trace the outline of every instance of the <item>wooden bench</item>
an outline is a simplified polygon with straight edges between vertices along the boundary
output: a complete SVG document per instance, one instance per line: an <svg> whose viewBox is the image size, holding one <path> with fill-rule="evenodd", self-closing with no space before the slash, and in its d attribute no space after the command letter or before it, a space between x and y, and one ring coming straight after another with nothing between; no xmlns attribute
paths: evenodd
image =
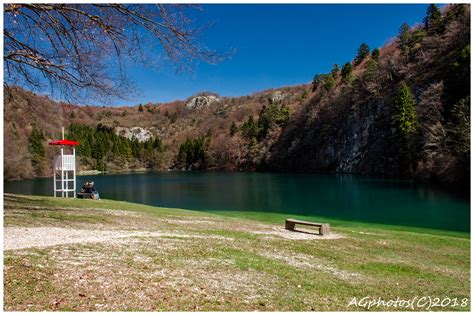
<svg viewBox="0 0 474 315"><path fill-rule="evenodd" d="M311 226L318 227L319 229L319 234L322 235L326 235L330 234L330 225L328 224L319 223L303 221L294 219L286 219L285 225L285 229L292 231L295 231L295 225L297 224Z"/></svg>

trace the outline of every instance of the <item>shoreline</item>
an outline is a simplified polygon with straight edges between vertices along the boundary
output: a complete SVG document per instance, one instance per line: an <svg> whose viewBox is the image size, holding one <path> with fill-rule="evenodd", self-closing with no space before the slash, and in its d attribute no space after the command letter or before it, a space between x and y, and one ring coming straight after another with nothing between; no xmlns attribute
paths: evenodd
<svg viewBox="0 0 474 315"><path fill-rule="evenodd" d="M110 171L90 170L77 171L77 176L94 175L108 174L112 175L113 174L132 173L142 173L151 172L154 170L149 170L145 168L139 168L137 169L132 169L116 170Z"/></svg>
<svg viewBox="0 0 474 315"><path fill-rule="evenodd" d="M424 227L401 225L362 221L343 220L335 218L312 215L258 211L216 210L191 209L177 208L172 208L133 202L109 199L100 199L100 201L124 204L131 207L146 208L152 212L158 211L162 209L173 211L182 211L202 214L204 216L209 214L219 216L228 219L241 219L272 224L282 224L286 218L292 218L312 221L329 223L333 226L361 228L365 228L398 232L403 232L414 233L437 236L464 238L470 238L471 231L463 231ZM79 208L101 209L101 203L95 204L96 208L92 207L89 200L74 198L64 198L41 195L32 195L22 194L4 193L4 196L19 196L34 199L45 199L51 202L60 205L64 205L72 203Z"/></svg>

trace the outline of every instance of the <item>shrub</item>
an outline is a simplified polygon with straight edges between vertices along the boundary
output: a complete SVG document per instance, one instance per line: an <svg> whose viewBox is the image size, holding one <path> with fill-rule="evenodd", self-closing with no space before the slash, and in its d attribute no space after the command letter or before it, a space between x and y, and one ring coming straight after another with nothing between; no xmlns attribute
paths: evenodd
<svg viewBox="0 0 474 315"><path fill-rule="evenodd" d="M323 84L323 88L328 92L336 85L336 81L334 80L333 76L329 75L325 75Z"/></svg>

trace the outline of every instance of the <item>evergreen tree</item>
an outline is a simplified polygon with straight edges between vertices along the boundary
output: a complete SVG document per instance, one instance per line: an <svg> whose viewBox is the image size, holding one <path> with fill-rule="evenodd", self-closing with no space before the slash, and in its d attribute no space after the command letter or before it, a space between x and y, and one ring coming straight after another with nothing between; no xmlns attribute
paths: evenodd
<svg viewBox="0 0 474 315"><path fill-rule="evenodd" d="M399 87L396 94L395 99L396 116L398 121L398 125L401 131L403 136L407 138L416 130L416 102L414 97L408 85L404 81Z"/></svg>
<svg viewBox="0 0 474 315"><path fill-rule="evenodd" d="M128 139L124 138L121 137L122 147L121 145L122 151L122 156L128 161L130 161L132 157L132 151L131 147L130 142Z"/></svg>
<svg viewBox="0 0 474 315"><path fill-rule="evenodd" d="M119 157L121 154L122 150L120 146L121 146L120 139L121 138L115 137L113 139L112 152L115 157Z"/></svg>
<svg viewBox="0 0 474 315"><path fill-rule="evenodd" d="M180 145L178 156L178 164L183 167L188 168L205 168L207 163L207 150L210 144L210 138L206 136L202 136L196 139L191 139L187 138L185 142Z"/></svg>
<svg viewBox="0 0 474 315"><path fill-rule="evenodd" d="M159 152L163 151L163 146L162 142L160 138L156 137L153 141L153 149L156 150L161 151Z"/></svg>
<svg viewBox="0 0 474 315"><path fill-rule="evenodd" d="M348 62L344 64L341 71L342 80L345 82L350 82L353 67L352 64L349 62Z"/></svg>
<svg viewBox="0 0 474 315"><path fill-rule="evenodd" d="M466 4L451 4L449 10L447 10L444 17L442 17L442 28L441 30L448 24L453 21L453 20L458 19L463 15L465 14Z"/></svg>
<svg viewBox="0 0 474 315"><path fill-rule="evenodd" d="M290 110L289 106L283 104L280 109L279 112L279 114L276 120L276 123L279 125L284 125L288 122L290 115Z"/></svg>
<svg viewBox="0 0 474 315"><path fill-rule="evenodd" d="M369 80L373 80L376 74L378 69L378 65L376 61L373 59L371 59L367 61L363 75L364 80L371 81Z"/></svg>
<svg viewBox="0 0 474 315"><path fill-rule="evenodd" d="M376 48L372 50L371 56L373 60L378 61L380 54L380 50L377 48Z"/></svg>
<svg viewBox="0 0 474 315"><path fill-rule="evenodd" d="M115 134L114 129L103 124L99 124L94 128L82 125L72 124L68 129L67 138L80 142L80 144L77 148L77 155L85 158L95 159L94 167L106 168L107 163L123 163L131 161L141 162L149 168L155 168L160 167L164 149L160 137L151 138L144 142L140 142L135 138L129 139ZM87 159L83 159L82 161L87 161Z"/></svg>
<svg viewBox="0 0 474 315"><path fill-rule="evenodd" d="M422 28L418 28L414 30L411 33L409 44L410 48L412 48L421 43L423 39L426 35L426 31Z"/></svg>
<svg viewBox="0 0 474 315"><path fill-rule="evenodd" d="M154 146L153 141L152 139L149 139L144 142L143 143L143 155L145 162L147 162L152 158L154 150Z"/></svg>
<svg viewBox="0 0 474 315"><path fill-rule="evenodd" d="M314 92L322 81L323 77L323 75L319 74L315 74L313 78L312 85L313 83L313 90L312 88L313 92Z"/></svg>
<svg viewBox="0 0 474 315"><path fill-rule="evenodd" d="M238 129L235 122L233 121L230 128L230 134L231 136L235 135L235 134L238 130Z"/></svg>
<svg viewBox="0 0 474 315"><path fill-rule="evenodd" d="M452 147L454 152L458 155L464 156L468 161L470 152L470 96L462 99L457 103L456 103L451 112L453 119L449 125L450 143L450 147Z"/></svg>
<svg viewBox="0 0 474 315"><path fill-rule="evenodd" d="M247 121L247 122L242 125L242 132L243 136L249 139L251 139L258 136L258 129L256 124L252 115L250 115Z"/></svg>
<svg viewBox="0 0 474 315"><path fill-rule="evenodd" d="M141 157L141 151L140 142L138 140L134 139L131 142L131 146L132 154L133 158L138 159Z"/></svg>
<svg viewBox="0 0 474 315"><path fill-rule="evenodd" d="M407 53L409 51L411 38L411 34L409 25L407 23L403 23L400 27L399 29L399 33L397 37L397 44L403 53Z"/></svg>
<svg viewBox="0 0 474 315"><path fill-rule="evenodd" d="M86 157L91 157L92 151L92 149L89 141L82 141L84 142L80 142L80 144L77 148L78 155L80 155Z"/></svg>
<svg viewBox="0 0 474 315"><path fill-rule="evenodd" d="M427 9L427 12L425 17L423 21L424 23L424 28L429 32L438 32L442 31L442 26L443 28L442 21L442 15L440 11L436 5L434 4L430 4Z"/></svg>
<svg viewBox="0 0 474 315"><path fill-rule="evenodd" d="M422 28L410 29L409 24L403 23L400 27L396 42L397 42L397 45L402 52L402 53L406 55L411 54L415 52L420 48L420 44L426 35L426 31Z"/></svg>
<svg viewBox="0 0 474 315"><path fill-rule="evenodd" d="M268 107L264 105L261 111L260 112L257 127L258 125L258 140L265 138L267 134L269 129L273 126L274 119L276 114L274 108L275 110L276 106L272 105Z"/></svg>
<svg viewBox="0 0 474 315"><path fill-rule="evenodd" d="M160 152L155 150L156 151L153 151L147 162L147 167L151 169L159 169L162 167L163 161L163 156Z"/></svg>
<svg viewBox="0 0 474 315"><path fill-rule="evenodd" d="M407 84L403 82L398 89L395 98L395 116L398 126L399 134L401 158L400 164L402 167L402 175L412 176L415 168L413 156L414 156L413 148L414 146L410 144L413 141L412 136L416 130L416 101L410 89Z"/></svg>
<svg viewBox="0 0 474 315"><path fill-rule="evenodd" d="M451 64L448 70L445 81L445 96L448 106L447 110L450 111L453 105L457 103L461 99L466 96L470 95L471 84L470 83L471 61L470 46L469 44L461 49L453 52L455 59Z"/></svg>
<svg viewBox="0 0 474 315"><path fill-rule="evenodd" d="M101 139L96 139L93 144L92 148L92 152L91 154L93 158L97 160L102 160L105 156L106 152L105 147L105 145Z"/></svg>
<svg viewBox="0 0 474 315"><path fill-rule="evenodd" d="M102 159L98 159L96 160L95 169L102 172L106 171L106 165Z"/></svg>
<svg viewBox="0 0 474 315"><path fill-rule="evenodd" d="M43 146L45 139L43 134L34 127L28 139L28 144L29 142L28 148L31 155L31 162L36 175L41 175L42 171L44 168L46 162L44 146Z"/></svg>
<svg viewBox="0 0 474 315"><path fill-rule="evenodd" d="M356 66L360 64L365 58L367 56L370 54L370 49L368 45L364 43L362 43L358 49L357 55L355 58L354 63Z"/></svg>
<svg viewBox="0 0 474 315"><path fill-rule="evenodd" d="M331 72L332 77L333 77L336 81L339 75L340 70L338 64L334 64L332 69Z"/></svg>

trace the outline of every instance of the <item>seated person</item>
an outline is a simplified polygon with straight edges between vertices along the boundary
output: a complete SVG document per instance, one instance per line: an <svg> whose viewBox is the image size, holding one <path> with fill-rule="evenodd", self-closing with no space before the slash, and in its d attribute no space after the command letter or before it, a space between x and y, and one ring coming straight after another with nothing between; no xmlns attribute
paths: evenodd
<svg viewBox="0 0 474 315"><path fill-rule="evenodd" d="M82 187L81 191L85 193L92 193L96 190L95 189L93 185L93 182L85 182Z"/></svg>

